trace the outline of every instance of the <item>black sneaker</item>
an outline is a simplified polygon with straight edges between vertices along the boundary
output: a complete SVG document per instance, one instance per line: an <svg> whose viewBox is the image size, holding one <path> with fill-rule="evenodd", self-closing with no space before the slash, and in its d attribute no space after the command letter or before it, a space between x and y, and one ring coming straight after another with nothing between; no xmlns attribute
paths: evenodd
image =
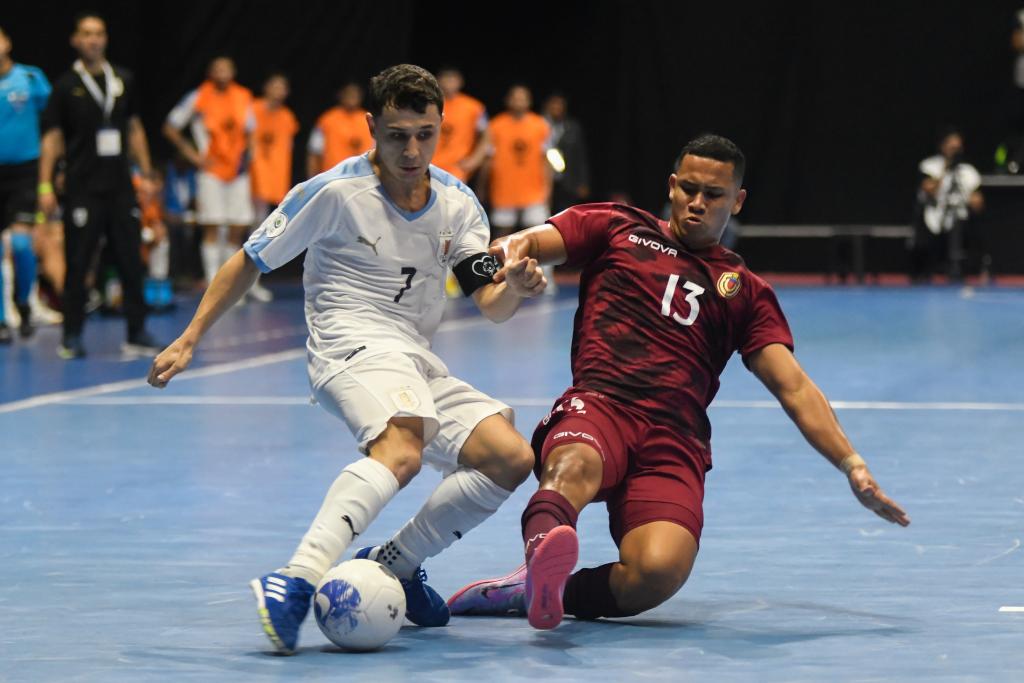
<svg viewBox="0 0 1024 683"><path fill-rule="evenodd" d="M152 335L145 329L133 334L129 334L127 342L122 345L122 351L126 353L132 353L142 355L156 356L165 346L156 341Z"/></svg>
<svg viewBox="0 0 1024 683"><path fill-rule="evenodd" d="M28 304L17 304L17 309L19 313L21 320L18 330L21 338L26 339L30 337L34 334L35 328L32 323L31 318L31 310Z"/></svg>
<svg viewBox="0 0 1024 683"><path fill-rule="evenodd" d="M12 343L13 337L12 333L9 327L5 323L0 322L0 345L8 345Z"/></svg>
<svg viewBox="0 0 1024 683"><path fill-rule="evenodd" d="M76 335L65 335L62 340L61 344L58 346L57 353L59 357L65 360L79 359L86 357L86 352L82 344L80 336Z"/></svg>

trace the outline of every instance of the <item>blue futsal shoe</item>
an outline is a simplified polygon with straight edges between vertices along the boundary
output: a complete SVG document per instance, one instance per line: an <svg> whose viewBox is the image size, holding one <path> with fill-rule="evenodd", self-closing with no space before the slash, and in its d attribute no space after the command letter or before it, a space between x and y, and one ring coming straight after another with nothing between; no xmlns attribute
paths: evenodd
<svg viewBox="0 0 1024 683"><path fill-rule="evenodd" d="M277 652L284 654L291 654L295 651L300 627L309 610L315 587L303 578L291 577L275 572L251 581L250 586L256 598L258 611L264 631Z"/></svg>
<svg viewBox="0 0 1024 683"><path fill-rule="evenodd" d="M426 584L427 574L422 568L418 566L412 578L399 578L406 597L406 618L414 624L424 627L437 627L444 626L449 622L451 613L445 601L436 591ZM369 559L380 562L376 557L371 557L371 553L379 548L379 546L361 548L355 555L355 559Z"/></svg>

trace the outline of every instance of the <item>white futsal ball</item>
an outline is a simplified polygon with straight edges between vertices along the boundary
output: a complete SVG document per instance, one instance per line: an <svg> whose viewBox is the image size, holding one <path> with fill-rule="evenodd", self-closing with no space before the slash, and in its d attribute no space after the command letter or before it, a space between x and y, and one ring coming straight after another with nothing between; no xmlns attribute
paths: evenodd
<svg viewBox="0 0 1024 683"><path fill-rule="evenodd" d="M317 586L314 601L315 618L324 635L333 643L344 649L362 651L380 648L394 637L402 625L406 609L406 600L402 586L390 569L374 561L363 559L354 559L340 564L328 571Z"/></svg>

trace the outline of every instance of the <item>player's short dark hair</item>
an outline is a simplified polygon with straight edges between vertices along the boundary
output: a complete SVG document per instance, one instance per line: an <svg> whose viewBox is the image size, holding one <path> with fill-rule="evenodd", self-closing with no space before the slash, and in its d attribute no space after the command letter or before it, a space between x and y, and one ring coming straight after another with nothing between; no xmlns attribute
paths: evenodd
<svg viewBox="0 0 1024 683"><path fill-rule="evenodd" d="M106 21L104 17L97 12L90 10L83 10L74 15L73 22L73 28L74 32L78 31L82 22L88 19L96 19L100 21L104 24L104 29L106 26Z"/></svg>
<svg viewBox="0 0 1024 683"><path fill-rule="evenodd" d="M369 88L368 111L375 116L379 116L386 107L397 109L411 109L419 113L424 113L430 104L435 104L440 114L443 110L444 97L435 77L423 68L409 64L399 64L386 69L371 79Z"/></svg>
<svg viewBox="0 0 1024 683"><path fill-rule="evenodd" d="M675 167L677 171L684 158L688 154L701 157L708 158L727 163L732 163L734 167L733 176L737 183L741 185L745 170L745 157L737 145L729 139L715 134L702 134L686 143L676 161Z"/></svg>
<svg viewBox="0 0 1024 683"><path fill-rule="evenodd" d="M285 71L278 69L271 69L266 75L263 80L264 85L275 78L280 78L288 81L290 80L288 75Z"/></svg>

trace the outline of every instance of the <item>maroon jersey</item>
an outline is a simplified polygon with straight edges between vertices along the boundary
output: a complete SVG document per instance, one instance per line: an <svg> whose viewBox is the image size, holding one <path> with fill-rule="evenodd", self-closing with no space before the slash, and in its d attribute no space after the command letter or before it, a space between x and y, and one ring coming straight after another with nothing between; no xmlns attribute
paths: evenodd
<svg viewBox="0 0 1024 683"><path fill-rule="evenodd" d="M566 265L582 267L579 304L575 319L571 355L574 387L596 391L635 408L665 426L693 436L709 445L711 430L706 410L719 389L719 378L734 350L744 357L774 342L793 348L791 333L771 286L748 269L740 256L719 245L691 252L676 239L666 223L641 210L621 204L603 203L572 207L548 220L563 236L568 256Z"/></svg>

